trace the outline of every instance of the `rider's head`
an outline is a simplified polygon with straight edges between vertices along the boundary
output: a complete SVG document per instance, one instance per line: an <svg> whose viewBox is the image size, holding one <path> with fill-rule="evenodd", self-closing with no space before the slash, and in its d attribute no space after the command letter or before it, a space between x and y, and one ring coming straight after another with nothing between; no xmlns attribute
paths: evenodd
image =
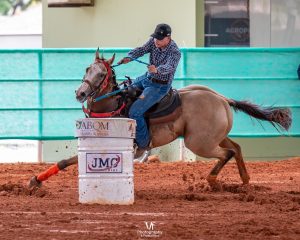
<svg viewBox="0 0 300 240"><path fill-rule="evenodd" d="M158 24L155 29L154 33L151 35L154 39L154 40L156 47L160 48L164 48L168 45L171 40L171 27L167 24L161 23L163 24Z"/></svg>

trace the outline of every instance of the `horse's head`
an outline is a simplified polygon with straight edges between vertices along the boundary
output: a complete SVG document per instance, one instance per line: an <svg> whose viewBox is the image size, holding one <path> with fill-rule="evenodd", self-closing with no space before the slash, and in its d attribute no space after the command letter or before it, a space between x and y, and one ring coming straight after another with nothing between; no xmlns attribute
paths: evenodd
<svg viewBox="0 0 300 240"><path fill-rule="evenodd" d="M76 91L75 90L77 100L82 103L83 102L90 96L93 96L95 93L103 91L109 85L109 81L112 79L112 75L113 73L111 68L111 64L113 63L115 57L115 53L110 60L105 60L102 56L100 59L99 54L99 48L98 48L95 55L95 59L94 63L89 66L86 70L86 72L83 78L82 83Z"/></svg>

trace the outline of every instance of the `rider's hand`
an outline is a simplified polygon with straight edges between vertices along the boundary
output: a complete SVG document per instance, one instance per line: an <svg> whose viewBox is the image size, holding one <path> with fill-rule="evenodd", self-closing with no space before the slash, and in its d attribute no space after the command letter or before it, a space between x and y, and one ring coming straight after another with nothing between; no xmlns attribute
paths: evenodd
<svg viewBox="0 0 300 240"><path fill-rule="evenodd" d="M128 57L125 57L119 61L118 64L126 64L132 60Z"/></svg>
<svg viewBox="0 0 300 240"><path fill-rule="evenodd" d="M156 67L154 66L156 65L149 65L148 67L148 71L151 73L157 73L158 72Z"/></svg>

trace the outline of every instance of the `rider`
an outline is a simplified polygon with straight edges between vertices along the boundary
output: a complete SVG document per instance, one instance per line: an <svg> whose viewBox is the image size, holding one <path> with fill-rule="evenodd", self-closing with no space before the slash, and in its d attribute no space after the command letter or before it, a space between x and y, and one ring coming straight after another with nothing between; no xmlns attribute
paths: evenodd
<svg viewBox="0 0 300 240"><path fill-rule="evenodd" d="M132 60L140 57L147 53L150 53L150 63L148 66L148 71L144 74L136 78L133 83L135 86L143 91L141 95L132 105L129 112L129 117L136 120L137 125L136 132L136 142L138 146L135 156L137 158L141 156L144 152L150 148L150 138L148 129L144 117L144 113L151 107L158 102L167 94L171 87L175 72L181 56L180 50L175 42L171 38L171 27L167 24L162 23L157 25L154 32L151 37L143 46L135 48L128 53L128 56L119 61L118 64L126 64Z"/></svg>

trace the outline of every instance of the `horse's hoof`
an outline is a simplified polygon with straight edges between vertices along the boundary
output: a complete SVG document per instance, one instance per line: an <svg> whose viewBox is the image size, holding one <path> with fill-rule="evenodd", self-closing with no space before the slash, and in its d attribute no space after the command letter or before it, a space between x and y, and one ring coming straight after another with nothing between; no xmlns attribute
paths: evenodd
<svg viewBox="0 0 300 240"><path fill-rule="evenodd" d="M243 185L249 185L249 179L244 181L243 180Z"/></svg>
<svg viewBox="0 0 300 240"><path fill-rule="evenodd" d="M207 182L208 180L209 186L211 184L215 184L217 181L217 176L209 175L206 177Z"/></svg>
<svg viewBox="0 0 300 240"><path fill-rule="evenodd" d="M222 184L220 184L217 180L217 176L215 176L209 175L206 179L208 182L210 186L212 191L220 191L224 190L222 188Z"/></svg>
<svg viewBox="0 0 300 240"><path fill-rule="evenodd" d="M217 180L217 176L214 176L211 175L207 176L206 180L207 180L210 186L212 186L216 185L217 181L216 178Z"/></svg>
<svg viewBox="0 0 300 240"><path fill-rule="evenodd" d="M250 180L250 178L247 174L247 176L244 176L242 177L243 185L248 185Z"/></svg>
<svg viewBox="0 0 300 240"><path fill-rule="evenodd" d="M39 188L42 186L42 182L38 180L36 176L33 176L30 181L28 185L29 189L36 188L36 187Z"/></svg>

